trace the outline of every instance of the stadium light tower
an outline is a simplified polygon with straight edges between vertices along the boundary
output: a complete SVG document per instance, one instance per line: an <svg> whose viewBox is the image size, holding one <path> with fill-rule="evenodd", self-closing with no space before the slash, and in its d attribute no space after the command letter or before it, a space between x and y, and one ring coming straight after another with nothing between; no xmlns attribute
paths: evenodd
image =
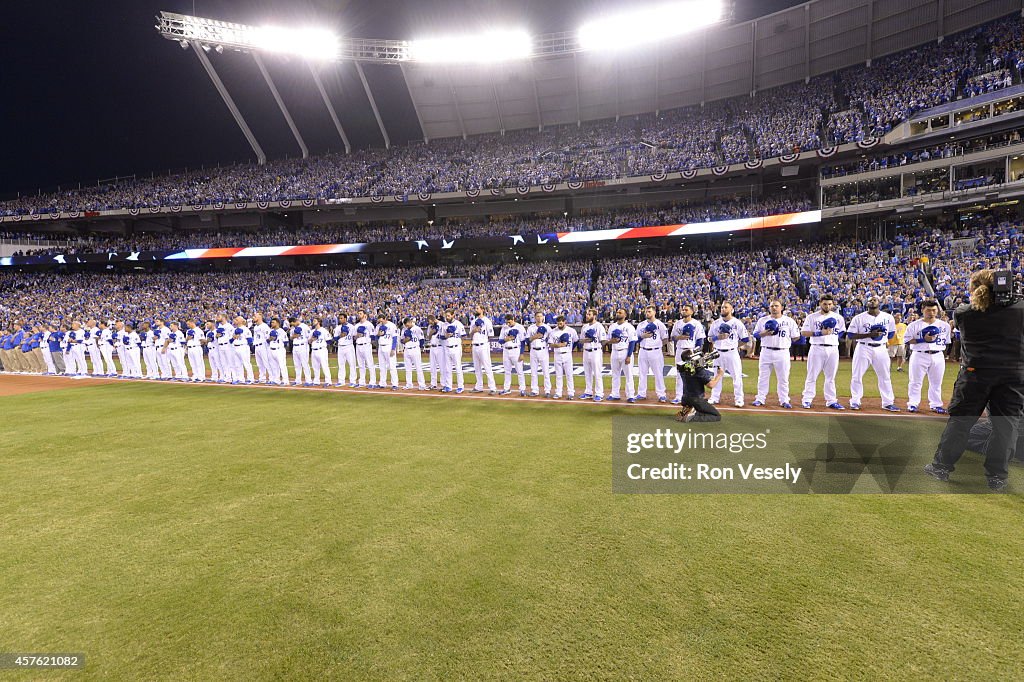
<svg viewBox="0 0 1024 682"><path fill-rule="evenodd" d="M614 51L635 48L644 46L711 26L726 19L726 8L724 0L685 0L651 6L618 14L605 15L584 24L577 33L579 49L588 51Z"/></svg>
<svg viewBox="0 0 1024 682"><path fill-rule="evenodd" d="M307 60L312 68L314 62L337 61L341 55L341 41L328 30L313 28L285 28L273 26L253 26L161 11L155 27L164 38L178 42L186 49L191 46L224 102L255 153L260 166L266 163L266 155L216 71L207 54L211 49L218 53L228 49L252 54L258 67L301 151L303 158L308 157L308 149L297 127L260 56L262 52L295 56ZM330 101L321 87L321 93L348 153L350 145Z"/></svg>

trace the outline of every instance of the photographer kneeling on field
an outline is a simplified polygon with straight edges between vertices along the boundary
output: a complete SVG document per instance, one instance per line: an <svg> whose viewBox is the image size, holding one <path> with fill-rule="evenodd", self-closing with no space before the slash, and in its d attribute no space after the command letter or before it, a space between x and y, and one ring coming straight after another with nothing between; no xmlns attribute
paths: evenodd
<svg viewBox="0 0 1024 682"><path fill-rule="evenodd" d="M706 353L695 353L691 350L683 350L680 356L681 361L676 367L682 382L683 392L681 399L682 409L676 414L676 420L683 422L721 422L721 413L705 399L705 390L714 388L721 380L724 375L723 369L719 366L714 374L707 367L718 355L717 350Z"/></svg>

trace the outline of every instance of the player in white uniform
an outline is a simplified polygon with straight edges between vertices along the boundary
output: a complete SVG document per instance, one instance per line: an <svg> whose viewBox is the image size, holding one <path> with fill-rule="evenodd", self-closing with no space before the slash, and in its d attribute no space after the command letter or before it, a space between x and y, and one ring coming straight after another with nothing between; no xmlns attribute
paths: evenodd
<svg viewBox="0 0 1024 682"><path fill-rule="evenodd" d="M428 358L430 366L431 380L430 390L439 390L443 385L443 368L446 362L444 343L439 336L439 322L435 315L429 314L427 320L427 334Z"/></svg>
<svg viewBox="0 0 1024 682"><path fill-rule="evenodd" d="M91 365L91 376L99 376L105 374L102 357L99 348L99 339L100 331L95 320L89 320L84 331L85 333L85 348L88 354Z"/></svg>
<svg viewBox="0 0 1024 682"><path fill-rule="evenodd" d="M197 325L196 321L191 319L186 322L187 328L185 332L185 348L189 366L191 367L191 381L196 382L205 382L206 370L203 352L203 345L205 338L203 330Z"/></svg>
<svg viewBox="0 0 1024 682"><path fill-rule="evenodd" d="M77 372L77 365L73 354L71 340L71 332L69 327L66 323L61 325L59 333L60 347L63 356L64 364L64 370L63 374L66 376L74 376Z"/></svg>
<svg viewBox="0 0 1024 682"><path fill-rule="evenodd" d="M720 310L721 316L710 324L710 336L713 340L713 345L720 353L720 357L714 361L713 367L722 369L733 385L734 403L736 407L744 407L744 397L742 365L739 355L739 348L749 342L749 333L742 321L733 316L733 305L728 302L722 302ZM720 380L713 388L709 402L713 405L719 404L724 380Z"/></svg>
<svg viewBox="0 0 1024 682"><path fill-rule="evenodd" d="M465 327L460 321L456 320L454 311L450 309L444 312L444 320L440 326L440 337L445 345L445 356L442 370L443 392L453 392L453 381L458 381L454 385L454 393L460 393L464 392L464 371L462 361L462 340L466 333Z"/></svg>
<svg viewBox="0 0 1024 682"><path fill-rule="evenodd" d="M166 353L162 352L166 347L167 337L169 330L164 321L159 318L154 319L152 332L155 346L157 350L156 356L159 373L159 378L166 381L173 379L173 374L169 357Z"/></svg>
<svg viewBox="0 0 1024 682"><path fill-rule="evenodd" d="M574 346L579 340L578 334L571 328L566 325L566 318L561 315L556 318L556 326L549 331L547 341L553 352L553 362L555 377L555 388L553 399L561 399L564 384L568 400L573 400L575 396L572 350Z"/></svg>
<svg viewBox="0 0 1024 682"><path fill-rule="evenodd" d="M411 391L414 387L414 375L417 380L418 390L427 390L422 361L422 350L425 340L423 330L415 322L413 318L408 317L403 320L403 328L401 334L403 357L406 378L405 389Z"/></svg>
<svg viewBox="0 0 1024 682"><path fill-rule="evenodd" d="M287 365L287 332L281 328L279 319L275 317L271 319L267 340L268 353L267 357L268 365L268 382L272 385L288 385L289 379Z"/></svg>
<svg viewBox="0 0 1024 682"><path fill-rule="evenodd" d="M289 321L289 330L292 343L292 355L295 372L295 386L312 386L312 376L310 363L309 342L311 330L300 318L292 317ZM366 323L367 329L371 329L372 325ZM369 331L367 338L369 340Z"/></svg>
<svg viewBox="0 0 1024 682"><path fill-rule="evenodd" d="M342 387L347 384L349 388L357 387L356 359L354 341L352 334L352 327L346 318L339 319L339 324L335 327L333 335L336 341L338 352L338 373L336 387Z"/></svg>
<svg viewBox="0 0 1024 682"><path fill-rule="evenodd" d="M253 348L256 360L258 371L258 383L263 384L267 384L269 375L268 368L268 354L267 337L271 328L264 320L262 313L256 313L253 318L253 327L252 331L253 339Z"/></svg>
<svg viewBox="0 0 1024 682"><path fill-rule="evenodd" d="M396 324L382 317L377 320L376 332L378 345L377 353L380 376L380 388L384 389L386 383L390 378L390 388L393 392L398 390L399 377L397 366L397 354L399 331Z"/></svg>
<svg viewBox="0 0 1024 682"><path fill-rule="evenodd" d="M156 347L156 340L149 322L144 321L140 325L139 333L143 357L145 364L145 374L147 379L151 380L155 380L159 379L158 365Z"/></svg>
<svg viewBox="0 0 1024 682"><path fill-rule="evenodd" d="M597 311L591 307L585 311L584 323L580 330L583 353L582 359L585 379L585 391L580 397L585 400L591 398L595 402L601 402L604 396L603 373L603 343L608 338L604 326L597 321Z"/></svg>
<svg viewBox="0 0 1024 682"><path fill-rule="evenodd" d="M682 363L684 350L692 352L701 350L707 336L702 322L693 319L693 307L686 303L681 308L681 318L674 323L670 333L671 339L674 343L676 367ZM683 384L682 377L676 372L676 394L671 404L677 405L681 404L683 393Z"/></svg>
<svg viewBox="0 0 1024 682"><path fill-rule="evenodd" d="M667 402L667 394L664 373L664 348L669 339L669 332L664 323L657 319L655 306L647 306L644 311L645 319L637 328L639 355L639 369L638 400L645 400L648 387L648 375L653 374L658 401L663 403Z"/></svg>
<svg viewBox="0 0 1024 682"><path fill-rule="evenodd" d="M926 300L921 303L922 317L910 323L907 328L904 338L911 352L909 364L908 412L917 412L924 378L928 379L928 400L931 411L940 414L948 414L943 406L942 385L945 369L944 350L951 340L952 335L949 323L938 318L938 303L933 300ZM1017 457L1023 457L1024 453L1017 453Z"/></svg>
<svg viewBox="0 0 1024 682"><path fill-rule="evenodd" d="M188 381L183 344L185 340L184 335L177 322L171 322L162 336L164 340L160 353L165 356L171 376L168 380L183 381Z"/></svg>
<svg viewBox="0 0 1024 682"><path fill-rule="evenodd" d="M141 361L141 340L139 335L131 325L124 324L122 333L122 345L126 348L126 352L124 362L128 364L127 377L135 379L141 379L143 375Z"/></svg>
<svg viewBox="0 0 1024 682"><path fill-rule="evenodd" d="M106 321L100 321L98 324L99 336L97 343L98 347L104 366L103 375L109 377L113 377L117 376L116 368L113 360L114 342L114 336L113 332Z"/></svg>
<svg viewBox="0 0 1024 682"><path fill-rule="evenodd" d="M846 324L842 316L834 311L835 305L833 297L829 294L824 294L819 301L819 310L807 315L801 330L802 335L808 339L810 345L807 361L807 375L802 396L802 408L811 409L816 392L818 374L824 374L824 392L827 408L838 410L846 409L838 401L835 380L838 368L839 354L839 343L846 332Z"/></svg>
<svg viewBox="0 0 1024 682"><path fill-rule="evenodd" d="M233 319L233 326L230 330L232 336L231 345L231 351L233 355L233 366L232 384L240 383L251 384L255 383L255 376L252 365L251 355L253 339L251 332L246 325L246 321L241 316Z"/></svg>
<svg viewBox="0 0 1024 682"><path fill-rule="evenodd" d="M85 376L88 372L88 368L86 362L85 332L78 321L73 321L71 327L69 334L69 343L71 350L71 355L72 361L68 367L74 368L69 372L74 376Z"/></svg>
<svg viewBox="0 0 1024 682"><path fill-rule="evenodd" d="M322 324L322 320L317 317L313 317L309 340L310 348L310 356L312 371L312 385L321 385L321 372L325 379L322 385L329 388L332 383L332 373L330 368L329 351L329 344L332 336Z"/></svg>
<svg viewBox="0 0 1024 682"><path fill-rule="evenodd" d="M475 316L470 325L471 339L472 359L476 380L473 393L483 393L484 376L486 376L488 390L492 396L497 393L491 358L490 339L494 335L493 324L490 318L484 315L484 308L478 304L475 309Z"/></svg>
<svg viewBox="0 0 1024 682"><path fill-rule="evenodd" d="M801 330L792 317L783 314L783 303L777 299L771 301L769 305L770 314L757 320L754 331L754 337L760 341L761 346L758 364L759 368L757 392L753 406L757 407L764 406L766 401L772 372L776 373L777 393L780 406L785 409L792 409L789 390L789 381L791 366L791 356L790 351L793 339L801 337Z"/></svg>
<svg viewBox="0 0 1024 682"><path fill-rule="evenodd" d="M500 329L499 338L502 345L504 380L502 395L510 395L513 379L513 374L517 375L520 396L525 396L526 390L526 382L523 370L522 352L527 336L526 330L517 320L516 315L510 314L506 316L505 325Z"/></svg>
<svg viewBox="0 0 1024 682"><path fill-rule="evenodd" d="M221 372L218 360L218 354L216 351L217 338L216 337L215 324L211 319L205 323L204 342L208 357L210 369L210 382L217 382L221 377Z"/></svg>
<svg viewBox="0 0 1024 682"><path fill-rule="evenodd" d="M365 311L361 310L356 315L357 321L352 325L353 331L351 335L355 346L355 353L358 372L357 387L373 389L377 388L377 377L376 366L373 359L373 350L372 346L373 326L369 321Z"/></svg>
<svg viewBox="0 0 1024 682"><path fill-rule="evenodd" d="M627 403L633 404L636 402L633 375L633 355L636 351L637 341L636 331L632 324L627 321L627 311L623 308L618 308L615 314L615 319L608 329L608 336L605 342L611 349L610 367L612 376L610 392L607 401L621 401L621 385L624 379Z"/></svg>
<svg viewBox="0 0 1024 682"><path fill-rule="evenodd" d="M224 314L218 316L217 322L215 328L215 337L216 343L215 347L218 358L218 362L220 369L220 376L219 383L226 383L232 381L232 367L234 366L232 345L231 347L233 332L232 326L228 321Z"/></svg>
<svg viewBox="0 0 1024 682"><path fill-rule="evenodd" d="M879 309L880 302L876 296L870 296L867 301L867 309L854 317L849 326L847 335L855 344L852 361L851 390L850 409L860 410L863 396L863 377L869 366L876 372L883 409L892 412L900 412L899 408L895 405L895 397L891 382L890 367L891 362L888 353L888 341L895 336L895 321L892 315Z"/></svg>
<svg viewBox="0 0 1024 682"><path fill-rule="evenodd" d="M528 327L527 334L529 338L530 352L531 396L539 396L540 384L539 377L543 375L543 383L544 397L551 398L551 378L550 355L547 336L551 328L545 324L543 314L535 313L535 322Z"/></svg>

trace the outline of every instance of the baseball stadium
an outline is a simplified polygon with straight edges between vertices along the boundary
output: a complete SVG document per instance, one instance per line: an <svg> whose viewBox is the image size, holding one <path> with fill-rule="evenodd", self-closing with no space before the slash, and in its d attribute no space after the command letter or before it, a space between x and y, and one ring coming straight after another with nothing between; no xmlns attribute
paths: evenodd
<svg viewBox="0 0 1024 682"><path fill-rule="evenodd" d="M1018 646L1024 543L1024 7L1020 0L587 0L545 4L502 0L142 1L9 7L11 25L26 28L8 44L9 149L0 187L0 680L384 680L1023 679L1024 657Z"/></svg>

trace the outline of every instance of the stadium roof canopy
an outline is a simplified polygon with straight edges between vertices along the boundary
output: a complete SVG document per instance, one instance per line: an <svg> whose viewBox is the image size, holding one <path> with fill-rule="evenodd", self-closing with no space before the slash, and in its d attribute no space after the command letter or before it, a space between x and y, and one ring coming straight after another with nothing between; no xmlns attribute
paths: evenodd
<svg viewBox="0 0 1024 682"><path fill-rule="evenodd" d="M554 33L533 37L532 57L491 63L434 63L419 60L411 41L342 39L329 60L355 62L386 143L388 137L360 63L390 64L401 70L425 139L461 136L613 118L699 104L797 82L920 45L1021 10L1020 0L816 0L742 24L722 24L630 51L582 49L576 33ZM205 52L227 48L258 52L260 46L233 43L239 25L162 12L157 27L163 36L194 48L207 67ZM207 22L212 33L195 34L189 22ZM233 106L225 91L221 91L229 108Z"/></svg>

